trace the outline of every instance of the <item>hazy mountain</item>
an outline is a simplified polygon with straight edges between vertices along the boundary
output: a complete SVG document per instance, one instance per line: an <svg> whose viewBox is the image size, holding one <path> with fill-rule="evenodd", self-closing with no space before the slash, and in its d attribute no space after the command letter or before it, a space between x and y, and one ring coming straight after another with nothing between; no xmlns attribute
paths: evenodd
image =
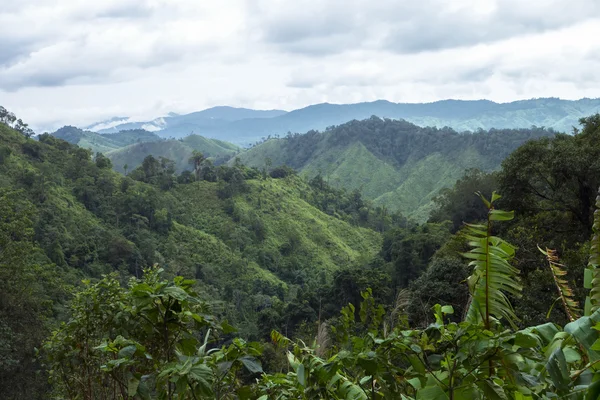
<svg viewBox="0 0 600 400"><path fill-rule="evenodd" d="M95 132L84 130L71 126L65 126L55 131L52 135L83 148L90 149L93 153L100 152L105 153L134 143L143 142L148 142L160 140L162 139L155 134L144 130L130 130L112 134L99 134Z"/></svg>
<svg viewBox="0 0 600 400"><path fill-rule="evenodd" d="M571 132L573 126L578 126L579 118L600 112L600 99L582 99L574 101L551 98L542 98L504 103L497 103L486 100L465 101L459 100L447 100L430 103L394 103L382 100L371 102L352 104L335 104L323 103L288 112L278 110L262 111L224 107L217 107L191 114L164 117L150 121L121 124L100 132L111 132L123 129L142 128L154 131L162 137L183 137L193 133L207 137L220 139L246 146L270 135L284 135L288 132L304 132L314 129L322 130L331 125L338 125L354 119L361 120L374 115L385 118L404 119L420 126L450 127L458 131L475 131L479 129L512 129L529 128L533 126L550 128L563 132Z"/></svg>
<svg viewBox="0 0 600 400"><path fill-rule="evenodd" d="M167 137L180 137L195 133L202 133L201 131L230 123L231 122L246 119L260 119L277 117L286 113L286 111L280 110L256 110L223 106L210 108L205 110L183 115L172 113L164 117L157 118L150 121L123 121L119 124L114 124L98 130L99 133L114 133L122 130L131 129L143 129L151 131L162 131L160 136ZM95 124L92 126L100 126L100 124Z"/></svg>
<svg viewBox="0 0 600 400"><path fill-rule="evenodd" d="M374 200L376 204L400 211L418 220L425 220L432 207L431 199L443 188L452 186L468 168L477 168L487 171L497 169L508 154L529 139L553 135L553 131L540 128L513 130L508 129L484 131L473 133L459 133L449 128L421 128L408 122L373 117L362 121L353 121L322 132L312 131L302 135L290 135L285 138L269 140L238 155L244 164L263 168L269 158L272 166L286 164L312 177L320 173L331 184L349 189L358 189L366 197Z"/></svg>

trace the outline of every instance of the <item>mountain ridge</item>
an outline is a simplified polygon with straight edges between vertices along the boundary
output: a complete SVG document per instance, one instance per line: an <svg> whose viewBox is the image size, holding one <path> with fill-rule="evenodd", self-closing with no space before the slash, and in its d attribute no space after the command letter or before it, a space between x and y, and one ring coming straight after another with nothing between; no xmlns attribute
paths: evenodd
<svg viewBox="0 0 600 400"><path fill-rule="evenodd" d="M324 130L329 126L341 124L353 120L361 120L374 115L382 118L403 119L420 126L450 127L458 131L476 131L480 129L516 129L536 126L549 128L568 133L577 125L580 118L600 112L600 99L583 98L576 100L565 100L557 98L536 98L503 103L483 99L475 100L461 100L449 99L426 103L396 103L386 100L348 104L319 103L287 112L282 110L254 110L224 106L220 106L184 115L162 117L158 119L115 126L110 131L115 132L121 129L140 128L144 126L153 130L161 137L170 138L184 137L192 133L228 141L245 146L268 137L313 130ZM235 113L234 117L224 117L230 113ZM109 133L109 130L100 130L100 133Z"/></svg>
<svg viewBox="0 0 600 400"><path fill-rule="evenodd" d="M331 184L350 190L358 190L377 205L386 207L422 222L426 220L431 209L433 197L442 189L453 185L467 169L474 168L489 172L497 169L510 152L530 139L556 135L555 131L542 128L522 129L494 129L472 133L460 133L449 128L422 128L406 121L372 117L362 121L353 121L328 129L324 132L312 131L302 135L289 135L284 138L273 138L237 155L243 164L260 168L269 164L276 166L284 164L296 169L310 178L321 175Z"/></svg>

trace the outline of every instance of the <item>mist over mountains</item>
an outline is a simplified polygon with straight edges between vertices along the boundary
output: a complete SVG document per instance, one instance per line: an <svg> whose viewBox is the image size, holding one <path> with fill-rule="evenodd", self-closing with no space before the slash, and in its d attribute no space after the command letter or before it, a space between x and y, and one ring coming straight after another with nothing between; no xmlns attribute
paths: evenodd
<svg viewBox="0 0 600 400"><path fill-rule="evenodd" d="M395 103L384 100L351 104L336 104L322 103L287 112L282 110L256 110L223 106L183 115L171 113L166 116L147 121L131 121L127 118L120 117L90 125L83 129L103 133L115 133L122 130L141 129L153 132L164 138L180 138L193 134L228 141L239 145L246 146L265 137L312 130L323 130L329 126L341 124L355 119L362 120L374 115L382 118L403 119L419 126L443 127L447 126L459 131L476 131L480 129L511 129L528 128L532 126L551 128L560 132L571 132L573 127L578 126L579 119L600 111L600 99L563 100L556 98L540 98L506 103L498 103L487 100L446 100L429 103Z"/></svg>

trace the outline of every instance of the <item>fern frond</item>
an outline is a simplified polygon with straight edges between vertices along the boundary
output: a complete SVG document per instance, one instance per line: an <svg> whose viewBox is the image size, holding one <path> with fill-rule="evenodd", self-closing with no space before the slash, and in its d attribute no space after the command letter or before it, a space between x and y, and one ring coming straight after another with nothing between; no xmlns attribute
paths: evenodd
<svg viewBox="0 0 600 400"><path fill-rule="evenodd" d="M596 199L594 216L593 231L593 235L591 241L589 261L585 271L584 280L584 288L590 289L590 292L586 299L585 308L585 315L588 316L592 314L600 308L600 188L599 190L599 194Z"/></svg>
<svg viewBox="0 0 600 400"><path fill-rule="evenodd" d="M474 322L483 322L486 329L490 329L491 316L497 319L505 318L515 329L518 319L506 295L520 297L522 289L518 276L519 271L510 264L516 249L510 244L502 239L492 235L492 221L512 220L514 213L494 209L494 201L501 197L494 192L490 201L478 192L478 194L488 209L488 216L486 225L467 224L466 235L469 246L473 249L462 255L470 261L469 266L473 267L473 274L467 279L471 295L471 301L467 315L467 320Z"/></svg>
<svg viewBox="0 0 600 400"><path fill-rule="evenodd" d="M561 301L568 317L571 322L578 318L580 310L578 308L578 304L574 299L574 294L572 290L569 286L567 280L563 278L567 273L563 265L559 263L559 259L556 254L556 250L546 248L545 252L538 246L540 252L545 255L556 286L559 294L559 298Z"/></svg>

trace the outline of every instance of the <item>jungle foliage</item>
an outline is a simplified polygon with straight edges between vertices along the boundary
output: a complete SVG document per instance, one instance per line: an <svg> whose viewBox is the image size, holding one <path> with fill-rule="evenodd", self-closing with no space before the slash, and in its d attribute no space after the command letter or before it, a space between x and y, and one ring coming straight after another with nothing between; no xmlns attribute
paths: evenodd
<svg viewBox="0 0 600 400"><path fill-rule="evenodd" d="M309 181L285 167L248 168L238 160L218 167L200 153L192 153L189 162L193 170L178 175L171 160L149 156L126 176L115 173L109 159L46 134L35 140L0 123L0 384L7 399L36 398L105 399L143 398L180 399L218 398L223 399L472 399L593 399L600 393L598 284L600 217L598 213L596 156L600 150L600 116L583 119L580 133L530 141L507 157L496 174L470 170L454 187L440 193L430 222L418 225L363 198L358 191L350 192L334 187L318 174Z"/></svg>

